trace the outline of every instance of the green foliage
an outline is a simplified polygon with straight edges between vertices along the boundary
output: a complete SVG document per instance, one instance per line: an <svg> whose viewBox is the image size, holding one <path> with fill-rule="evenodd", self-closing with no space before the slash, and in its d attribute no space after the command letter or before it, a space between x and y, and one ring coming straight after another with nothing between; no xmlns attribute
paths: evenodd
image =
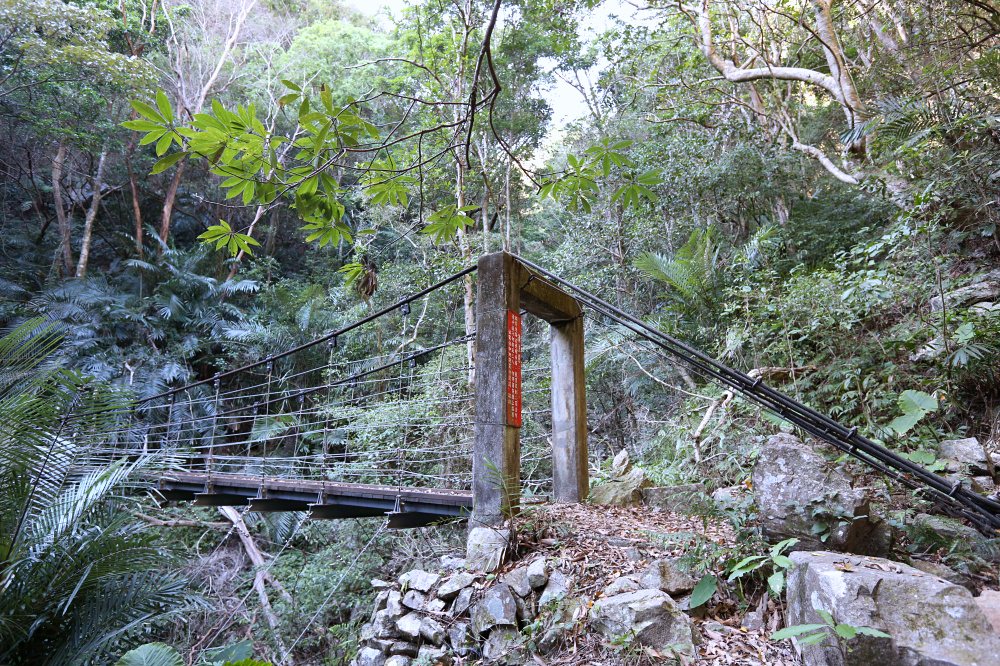
<svg viewBox="0 0 1000 666"><path fill-rule="evenodd" d="M220 220L219 224L208 227L198 238L208 244L215 243L216 250L226 246L231 256L235 256L241 251L252 256L251 246L257 246L261 244L251 236L233 231L226 221Z"/></svg>
<svg viewBox="0 0 1000 666"><path fill-rule="evenodd" d="M4 415L0 430L0 579L4 592L0 600L0 656L4 661L55 664L79 663L106 653L141 625L170 615L185 607L185 581L170 571L170 561L150 533L134 520L129 510L137 501L126 496L124 490L142 486L138 478L151 459L146 456L102 466L89 463L92 447L108 446L125 424L128 402L122 394L51 362L61 335L55 326L33 319L0 340L0 408Z"/></svg>
<svg viewBox="0 0 1000 666"><path fill-rule="evenodd" d="M814 608L815 612L821 617L823 623L795 625L774 632L771 636L771 640L784 640L794 638L800 646L816 645L832 637L848 641L862 635L877 638L892 638L889 634L868 626L857 626L845 623L837 623L829 612L819 608Z"/></svg>
<svg viewBox="0 0 1000 666"><path fill-rule="evenodd" d="M149 643L129 651L116 662L115 666L183 666L185 662L179 651L174 647L161 643ZM231 645L202 651L195 666L271 666L269 662L258 661L253 659L253 643L247 639Z"/></svg>
<svg viewBox="0 0 1000 666"><path fill-rule="evenodd" d="M704 604L711 599L717 590L718 586L718 579L715 575L709 574L705 574L697 583L692 591L689 601L689 608L696 608Z"/></svg>
<svg viewBox="0 0 1000 666"><path fill-rule="evenodd" d="M435 243L444 243L452 241L460 230L473 224L473 220L466 214L470 211L475 210L476 206L467 206L460 209L453 205L442 208L428 217L428 224L422 229L422 233L432 237Z"/></svg>
<svg viewBox="0 0 1000 666"><path fill-rule="evenodd" d="M115 666L184 666L185 661L176 649L163 643L149 643L129 651L116 662Z"/></svg>
<svg viewBox="0 0 1000 666"><path fill-rule="evenodd" d="M775 597L780 597L785 585L786 572L792 567L792 561L783 553L800 541L794 537L782 541L770 547L767 555L757 555L746 557L728 568L729 575L727 580L732 581L737 580L749 575L758 575L770 569L771 573L767 578L767 587Z"/></svg>
<svg viewBox="0 0 1000 666"><path fill-rule="evenodd" d="M922 419L928 414L938 410L937 398L921 391L907 390L901 393L898 398L898 405L903 414L895 418L888 427L899 435L905 435Z"/></svg>

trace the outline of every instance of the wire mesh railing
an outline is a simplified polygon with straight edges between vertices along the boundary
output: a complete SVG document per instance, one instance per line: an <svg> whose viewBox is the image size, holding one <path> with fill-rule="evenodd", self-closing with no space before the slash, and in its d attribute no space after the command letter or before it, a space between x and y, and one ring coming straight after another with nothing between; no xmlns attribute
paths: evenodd
<svg viewBox="0 0 1000 666"><path fill-rule="evenodd" d="M465 331L461 310L466 270L459 273L313 341L248 365L161 393L140 403L135 417L110 435L108 444L94 455L118 460L124 455L158 454L160 472L202 472L210 479L222 475L418 487L463 488L471 487L471 442L474 432L474 407L467 350L475 332Z"/></svg>

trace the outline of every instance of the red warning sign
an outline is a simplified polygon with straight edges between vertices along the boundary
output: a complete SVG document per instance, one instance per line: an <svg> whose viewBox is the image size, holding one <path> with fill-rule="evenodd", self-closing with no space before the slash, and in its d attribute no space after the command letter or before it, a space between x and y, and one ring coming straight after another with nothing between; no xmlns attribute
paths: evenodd
<svg viewBox="0 0 1000 666"><path fill-rule="evenodd" d="M522 322L519 313L508 309L507 314L507 354L506 403L506 417L507 425L515 427L522 427Z"/></svg>

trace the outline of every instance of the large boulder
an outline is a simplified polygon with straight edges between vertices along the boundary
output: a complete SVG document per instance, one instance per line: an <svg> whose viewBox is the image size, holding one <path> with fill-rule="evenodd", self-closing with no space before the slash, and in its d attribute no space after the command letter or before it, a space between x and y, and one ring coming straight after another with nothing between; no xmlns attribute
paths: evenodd
<svg viewBox="0 0 1000 666"><path fill-rule="evenodd" d="M975 600L977 604L993 627L995 632L1000 636L1000 591L990 590L985 590Z"/></svg>
<svg viewBox="0 0 1000 666"><path fill-rule="evenodd" d="M949 308L957 308L983 302L996 301L1000 295L1000 270L994 270L978 277L974 282L946 293L942 299L940 295L936 295L929 300L930 311L941 311L945 305Z"/></svg>
<svg viewBox="0 0 1000 666"><path fill-rule="evenodd" d="M642 469L632 467L628 457L627 451L623 450L613 460L611 479L594 486L590 494L590 502L599 505L605 505L624 506L641 504L643 496L643 490L651 485Z"/></svg>
<svg viewBox="0 0 1000 666"><path fill-rule="evenodd" d="M676 652L687 655L694 655L693 638L691 621L666 593L659 590L646 589L602 598L595 601L590 611L589 625L609 639L632 638L642 645L668 655Z"/></svg>
<svg viewBox="0 0 1000 666"><path fill-rule="evenodd" d="M948 472L968 476L988 474L989 469L986 450L976 437L942 441L939 446L939 457L944 459ZM993 453L991 457L994 466L1000 467L1000 455Z"/></svg>
<svg viewBox="0 0 1000 666"><path fill-rule="evenodd" d="M823 551L791 553L793 566L787 582L788 626L824 623L816 609L830 613L835 622L860 627L870 627L889 634L891 639L860 634L848 641L837 639L832 632L821 644L798 646L805 666L996 666L1000 652L1000 639L968 590L936 577L927 575L912 567L880 558L855 556Z"/></svg>
<svg viewBox="0 0 1000 666"><path fill-rule="evenodd" d="M912 542L919 547L928 550L942 549L966 555L975 555L987 561L1000 559L1000 553L992 540L979 533L979 531L962 523L954 518L925 514L917 514L908 527L908 533Z"/></svg>
<svg viewBox="0 0 1000 666"><path fill-rule="evenodd" d="M878 553L885 546L877 532L878 525L869 518L869 503L864 491L852 487L850 477L840 469L832 466L818 453L793 435L782 433L769 437L761 451L753 471L753 491L765 538L775 541L793 537L800 539L799 549L817 549L825 547L857 553ZM819 537L826 534L825 542Z"/></svg>

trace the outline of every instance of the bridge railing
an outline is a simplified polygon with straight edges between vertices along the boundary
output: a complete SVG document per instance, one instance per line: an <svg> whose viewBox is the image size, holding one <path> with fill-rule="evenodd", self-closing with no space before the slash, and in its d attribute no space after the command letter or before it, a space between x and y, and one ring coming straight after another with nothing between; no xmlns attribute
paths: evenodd
<svg viewBox="0 0 1000 666"><path fill-rule="evenodd" d="M142 448L169 453L177 471L200 471L210 475L231 475L306 479L344 483L471 488L471 447L474 409L467 348L473 337L465 333L461 313L463 272L306 345L227 373L167 392L143 403Z"/></svg>

